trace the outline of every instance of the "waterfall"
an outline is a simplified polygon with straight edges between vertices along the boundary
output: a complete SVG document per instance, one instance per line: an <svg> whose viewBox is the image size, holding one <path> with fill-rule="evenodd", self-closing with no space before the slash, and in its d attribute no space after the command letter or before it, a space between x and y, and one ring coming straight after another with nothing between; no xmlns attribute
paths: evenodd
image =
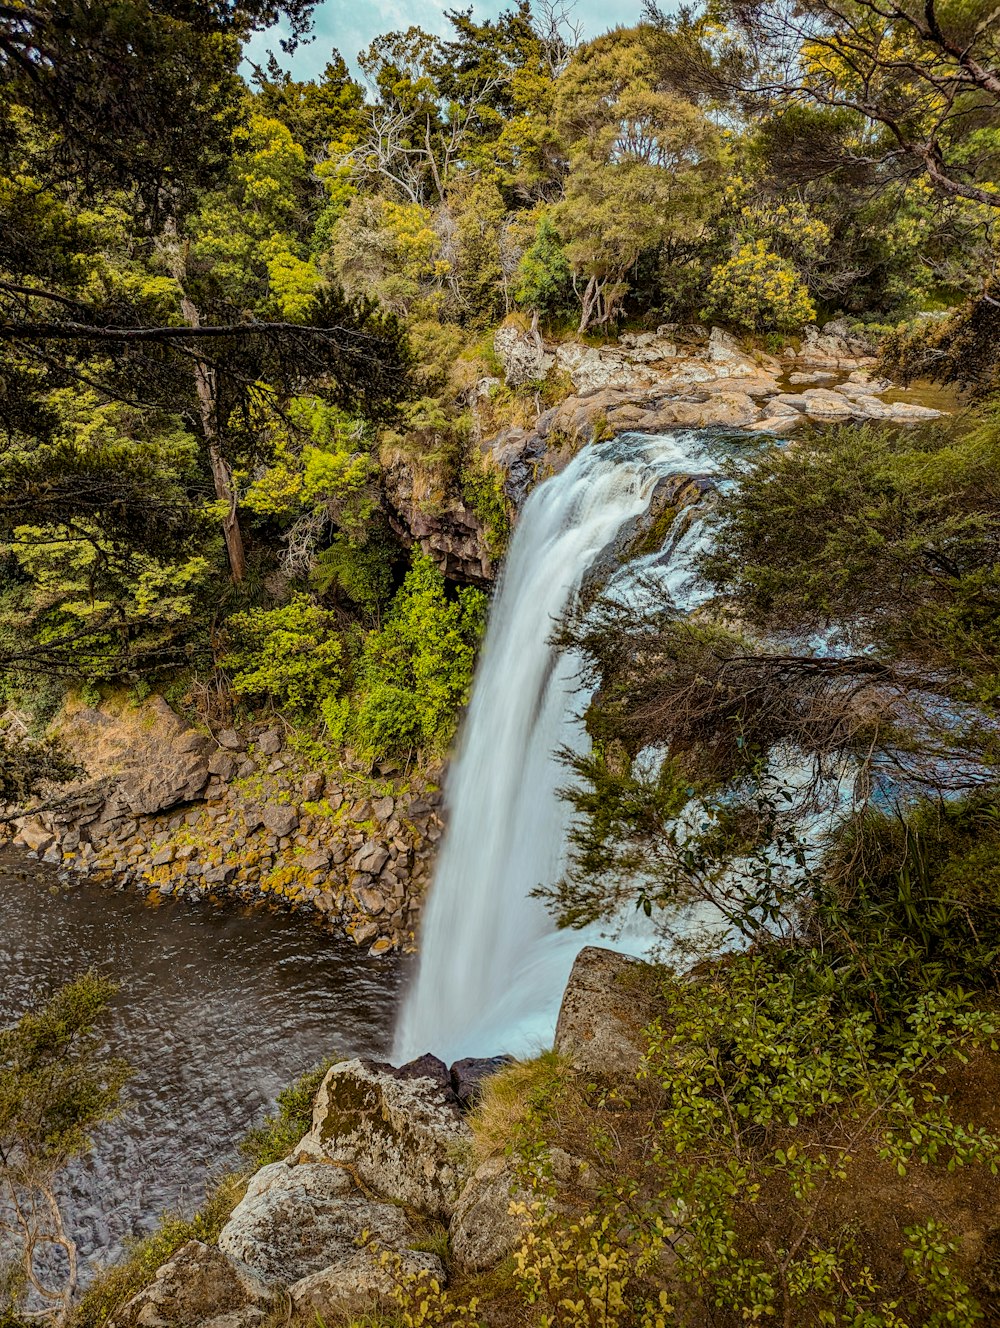
<svg viewBox="0 0 1000 1328"><path fill-rule="evenodd" d="M575 956L583 946L600 938L596 931L557 931L544 903L530 894L540 884L551 884L561 875L571 809L557 794L568 773L555 754L562 748L584 751L588 740L581 717L588 698L580 689L578 658L549 644L553 628L578 595L585 578L628 521L647 510L656 483L666 475L700 473L712 468L703 434L629 435L582 450L563 472L539 485L528 499L516 527L493 608L458 755L451 768L446 793L450 819L423 919L419 968L397 1028L395 1055L399 1062L429 1051L448 1059L505 1052L524 1055L550 1045L562 992ZM657 579L680 606L693 607L705 594L691 571L691 560L705 534L695 521L666 554L642 559L617 574L613 583L627 593L628 582L657 563ZM614 942L617 948L642 953L652 938L626 930Z"/></svg>

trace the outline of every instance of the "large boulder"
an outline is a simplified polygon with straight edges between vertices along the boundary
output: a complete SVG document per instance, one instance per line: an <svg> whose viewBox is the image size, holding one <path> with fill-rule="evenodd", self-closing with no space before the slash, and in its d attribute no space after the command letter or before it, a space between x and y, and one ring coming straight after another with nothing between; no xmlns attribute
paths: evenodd
<svg viewBox="0 0 1000 1328"><path fill-rule="evenodd" d="M637 1073L645 1048L643 1030L655 1014L653 994L648 981L649 966L634 958L601 947L585 947L576 958L563 997L556 1028L554 1049L584 1073L600 1077L623 1078Z"/></svg>
<svg viewBox="0 0 1000 1328"><path fill-rule="evenodd" d="M332 1280L336 1269L346 1265L355 1270L362 1263L378 1264L376 1255L361 1246L362 1232L377 1249L406 1253L411 1233L405 1215L400 1206L376 1201L359 1192L347 1170L324 1162L280 1162L265 1167L254 1176L245 1196L220 1233L218 1244L221 1252L246 1268L266 1287L286 1287L316 1273L327 1272Z"/></svg>
<svg viewBox="0 0 1000 1328"><path fill-rule="evenodd" d="M404 1075L385 1064L359 1059L337 1064L329 1071L317 1097L311 1130L299 1146L301 1154L349 1167L365 1187L427 1214L447 1221L465 1180L465 1160L472 1137L455 1095L447 1081L435 1075Z"/></svg>
<svg viewBox="0 0 1000 1328"><path fill-rule="evenodd" d="M245 1269L235 1265L219 1250L198 1241L190 1241L179 1249L157 1271L152 1281L113 1315L110 1328L215 1328L253 1328L264 1321L273 1302L273 1295Z"/></svg>
<svg viewBox="0 0 1000 1328"><path fill-rule="evenodd" d="M154 697L137 707L115 713L83 706L67 712L59 723L58 735L92 776L106 781L123 816L151 815L198 798L210 778L207 756L216 747L213 741L181 720L162 697Z"/></svg>

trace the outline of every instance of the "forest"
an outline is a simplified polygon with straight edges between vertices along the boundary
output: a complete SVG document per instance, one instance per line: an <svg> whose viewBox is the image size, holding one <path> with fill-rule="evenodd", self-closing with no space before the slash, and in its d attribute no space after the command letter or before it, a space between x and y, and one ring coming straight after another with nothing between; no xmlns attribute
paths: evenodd
<svg viewBox="0 0 1000 1328"><path fill-rule="evenodd" d="M510 428L528 428L575 390L559 367L518 382L504 374L498 328L542 347L613 347L627 334L722 332L750 358L782 357L831 320L875 350L878 375L947 391L949 413L919 426L815 422L789 445L748 432L708 488L711 543L697 561L711 597L692 615L650 591L628 602L594 587L551 630L591 686L586 753L563 753L572 824L562 878L536 882L560 928L600 925L628 910L653 920L674 946L675 967L649 970L634 1005L648 1011L641 1062L627 1080L593 1080L551 1052L496 1075L470 1118L474 1161L506 1179L513 1235L503 1262L471 1272L455 1263L452 1228L428 1219L418 1237L453 1283L381 1257L389 1285L378 1306L319 1323L577 1328L724 1328L749 1323L867 1328L966 1328L1000 1322L998 1046L1000 1024L1000 17L991 0L716 0L668 11L650 0L633 24L586 36L561 0L525 0L494 18L448 10L441 35L410 26L330 58L315 81L287 71L313 20L308 0L0 0L0 701L19 724L0 737L0 800L9 808L81 774L74 752L47 735L64 703L159 697L203 729L272 719L314 766L411 773L448 758L467 704L494 587L433 555L420 531L459 504L499 566L520 513L485 443ZM114 1112L129 1070L101 1053L97 1032L114 990L93 974L0 1034L0 1172L11 1193L51 1194L53 1178ZM196 1219L172 1219L86 1296L52 1293L51 1322L103 1328L187 1240L215 1241L250 1179L228 1176ZM276 1161L308 1127L308 1091L249 1144L255 1167ZM24 1328L31 1253L0 1272L0 1326ZM281 45L259 66L243 60L248 38L281 22ZM691 906L710 906L717 928L692 940L676 922ZM850 779L816 849L817 809ZM405 516L396 498L402 472L414 502Z"/></svg>

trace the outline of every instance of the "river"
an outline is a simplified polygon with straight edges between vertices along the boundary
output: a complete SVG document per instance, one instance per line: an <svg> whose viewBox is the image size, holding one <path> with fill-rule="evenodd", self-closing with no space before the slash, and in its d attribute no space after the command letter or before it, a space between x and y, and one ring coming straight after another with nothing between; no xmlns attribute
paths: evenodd
<svg viewBox="0 0 1000 1328"><path fill-rule="evenodd" d="M386 1054L404 966L398 961L374 960L354 946L289 915L167 903L154 907L135 893L114 892L89 883L61 885L54 871L9 851L0 853L0 1027L20 1015L32 1001L90 968L113 976L122 986L109 1019L110 1042L136 1069L125 1114L99 1132L93 1153L67 1177L65 1203L70 1228L79 1245L84 1269L117 1257L127 1236L150 1230L165 1210L194 1211L212 1177L238 1157L237 1142L274 1101L279 1090L328 1055Z"/></svg>

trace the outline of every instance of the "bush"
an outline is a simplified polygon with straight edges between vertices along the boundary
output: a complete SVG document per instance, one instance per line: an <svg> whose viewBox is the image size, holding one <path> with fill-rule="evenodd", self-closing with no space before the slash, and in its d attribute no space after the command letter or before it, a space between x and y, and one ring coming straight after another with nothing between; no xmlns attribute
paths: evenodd
<svg viewBox="0 0 1000 1328"><path fill-rule="evenodd" d="M235 643L223 658L223 665L230 671L233 689L239 695L254 699L268 699L298 715L322 714L332 732L342 734L347 708L338 694L343 682L343 646L335 630L332 616L300 593L286 605L271 610L257 609L234 615L227 624Z"/></svg>
<svg viewBox="0 0 1000 1328"><path fill-rule="evenodd" d="M360 670L360 700L353 731L360 746L375 755L416 748L443 751L454 734L459 709L467 702L477 646L485 623L486 596L473 588L461 588L454 599L447 598L444 579L428 556L417 556L394 601L383 630L370 634L364 646Z"/></svg>
<svg viewBox="0 0 1000 1328"><path fill-rule="evenodd" d="M774 331L792 331L816 319L816 311L807 290L793 265L767 249L764 241L754 241L742 245L734 257L713 269L704 312L735 326L759 333Z"/></svg>

